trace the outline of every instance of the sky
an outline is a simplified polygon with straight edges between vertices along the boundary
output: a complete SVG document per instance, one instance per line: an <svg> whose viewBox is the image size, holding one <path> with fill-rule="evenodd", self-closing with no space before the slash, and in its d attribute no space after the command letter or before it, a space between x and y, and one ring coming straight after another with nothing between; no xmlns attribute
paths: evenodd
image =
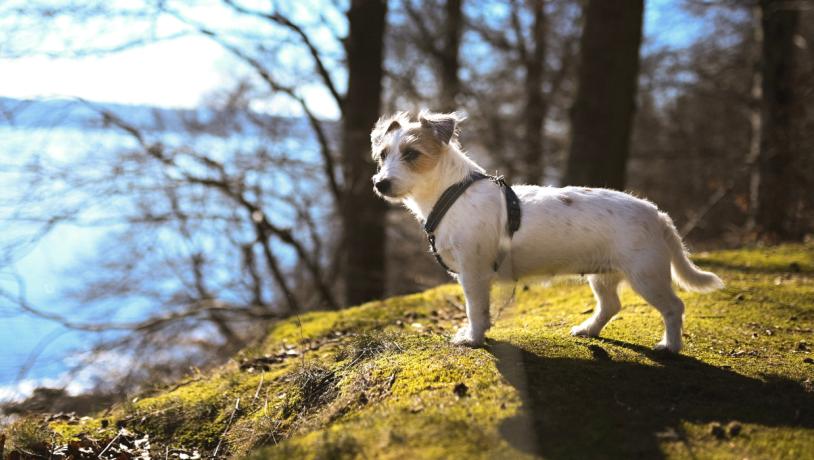
<svg viewBox="0 0 814 460"><path fill-rule="evenodd" d="M105 26L91 20L69 39L54 38L58 30L71 30L69 21L55 21L42 31L43 39L2 32L2 27L10 28L15 25L2 18L2 13L12 6L0 4L0 96L21 99L31 99L47 97L77 97L96 102L107 102L168 108L192 108L201 106L212 92L235 86L238 79L254 73L244 63L210 38L197 32L190 24L217 25L220 32L227 32L236 37L243 33L267 36L269 32L267 22L232 12L217 0L199 0L183 10L187 24L167 14L155 20L124 20L121 25ZM42 50L52 53L63 48L63 41L78 42L77 48L110 48L137 38L170 36L183 33L187 35L96 57L72 58L54 58L43 56L26 56L27 50ZM286 14L299 24L304 25L317 22L315 9L321 16L320 20L336 23L335 7L321 10L313 4L331 4L325 0L300 0L287 3ZM306 86L303 94L312 110L326 119L336 119L339 115L338 108L330 101L325 101L328 94L323 88ZM272 98L270 106L256 107L262 111L282 115L301 115L295 104L280 98ZM325 28L307 28L320 48L335 52L336 43ZM109 4L124 8L135 8L145 0L112 0ZM270 2L261 0L244 0L239 4L262 11ZM283 65L296 66L308 61L298 56L292 56ZM60 4L60 0L38 0L39 5ZM90 33L99 29L102 38L96 41ZM334 24L335 33L342 33L343 24ZM183 2L166 1L168 8ZM10 43L4 50L3 38ZM10 0L11 4L22 2L26 0Z"/></svg>
<svg viewBox="0 0 814 460"><path fill-rule="evenodd" d="M13 59L0 59L0 96L20 99L65 96L79 97L92 101L174 108L191 108L199 106L212 92L232 85L237 77L246 70L239 61L207 37L193 35L102 56L77 59L58 59L43 57L24 57ZM22 362L45 336L60 334L57 325L48 321L24 317L0 318L5 324L0 336L0 348L8 352L0 357L0 400L10 395L30 392L37 384L56 384L67 363L55 366L46 362L65 350L80 346L87 337L76 333L62 334L48 346L45 354L27 379L12 388L8 386ZM679 47L688 44L704 33L704 23L681 11L670 0L647 0L645 19L645 48L664 45ZM59 301L60 276L78 255L78 251L64 253L54 257L53 248L58 247L58 243L46 239L31 255L20 261L17 268L32 288L31 301L42 306ZM311 89L306 95L324 118L336 118L339 114L334 104L322 102L327 98L323 90ZM74 246L93 246L95 236L87 233L72 236L64 233L53 238L71 238L82 243ZM290 107L281 103L264 108L269 112L280 114L296 114ZM0 164L8 163L7 153L0 151Z"/></svg>
<svg viewBox="0 0 814 460"><path fill-rule="evenodd" d="M0 95L20 99L59 96L75 96L94 101L176 108L190 108L196 106L206 94L227 84L228 74L223 69L228 67L225 52L220 46L203 37L190 36L163 43L145 46L106 56L81 59L56 59L45 57L36 57L0 60Z"/></svg>
<svg viewBox="0 0 814 460"><path fill-rule="evenodd" d="M174 108L191 108L199 105L206 95L229 84L242 66L220 46L204 36L187 36L181 38L104 56L79 59L56 59L44 57L26 57L15 59L0 59L0 96L15 98L30 98L60 96L73 96L95 101ZM647 0L644 32L651 42L676 46L686 45L703 32L703 22L690 20L688 14L678 9L672 0Z"/></svg>

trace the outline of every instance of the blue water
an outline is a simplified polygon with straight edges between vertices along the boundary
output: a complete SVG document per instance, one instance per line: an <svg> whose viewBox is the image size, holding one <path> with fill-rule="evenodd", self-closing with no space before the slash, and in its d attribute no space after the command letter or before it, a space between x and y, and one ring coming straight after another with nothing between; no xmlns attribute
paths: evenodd
<svg viewBox="0 0 814 460"><path fill-rule="evenodd" d="M87 388L93 381L93 368L76 375L69 373L81 360L88 348L99 340L99 334L66 328L58 322L25 312L18 301L47 315L56 315L78 324L134 321L157 306L137 298L116 299L93 306L83 305L68 293L81 289L97 268L92 264L113 234L123 228L121 222L131 204L120 200L121 210L96 197L83 196L58 181L42 184L33 190L27 187L35 176L28 172L28 165L37 164L93 178L95 165L90 159L104 160L118 151L136 148L138 144L133 137L120 130L99 128L98 114L72 101L59 100L29 105L7 99L0 99L4 107L18 107L11 124L0 121L0 288L9 298L0 298L0 400L25 394L38 385L61 386L70 383L69 389L75 391ZM147 135L168 145L189 145L218 160L239 151L250 152L260 147L275 149L268 138L245 129L222 136L181 134L179 118L193 114L188 111L160 111L160 130L155 125L156 114L151 108L108 105L106 109L112 110L130 123L142 127ZM38 238L45 223L38 221L63 205L70 206L85 198L91 198L90 205L81 207L85 224L60 223ZM286 138L277 147L296 152L299 160L317 161L318 157L308 141ZM284 193L288 178L274 171L265 171L263 178L275 181L277 192ZM303 120L274 119L294 132L304 132ZM289 219L270 210L270 216L283 223ZM211 114L202 111L194 115L204 119ZM102 220L112 224L86 224Z"/></svg>
<svg viewBox="0 0 814 460"><path fill-rule="evenodd" d="M87 122L94 117L92 113L70 101L52 101L42 104L21 105L20 101L3 99L4 108L15 109L11 123L0 124L0 289L12 298L0 298L0 398L12 396L21 390L25 393L38 384L61 386L68 383L66 372L77 364L82 351L94 338L88 333L69 329L54 321L37 317L22 310L17 301L22 298L27 305L44 313L63 316L80 321L88 319L77 315L76 302L68 298L65 293L80 286L80 277L73 273L79 260L91 259L111 227L80 227L68 224L58 224L49 232L38 238L44 223L35 221L46 213L38 211L40 203L27 192L31 177L25 167L39 157L42 164L71 169L75 161L89 152L134 147L135 141L119 132L88 128ZM45 184L39 189L60 196L59 184ZM80 378L70 387L75 390L88 384ZM53 203L43 200L42 209ZM30 203L22 208L18 205L24 201Z"/></svg>

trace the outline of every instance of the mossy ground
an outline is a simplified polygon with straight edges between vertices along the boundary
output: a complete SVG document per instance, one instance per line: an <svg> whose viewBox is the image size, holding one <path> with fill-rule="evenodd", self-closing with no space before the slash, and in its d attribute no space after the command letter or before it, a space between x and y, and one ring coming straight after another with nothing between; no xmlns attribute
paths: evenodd
<svg viewBox="0 0 814 460"><path fill-rule="evenodd" d="M571 338L568 330L588 317L595 303L588 285L575 283L519 287L515 300L496 321L483 350L452 347L448 337L466 321L459 307L465 302L459 286L447 285L420 294L375 302L339 312L306 314L274 325L263 343L242 352L234 361L208 376L199 376L115 410L106 417L174 445L212 450L222 443L221 452L237 457L272 458L485 458L592 458L752 458L791 459L814 458L814 364L805 363L814 343L814 244L703 253L695 259L700 265L721 275L728 288L706 295L679 292L687 307L685 348L680 357L652 351L663 330L659 314L626 287L623 291L623 310L598 339ZM289 359L247 370L264 355L287 355ZM743 426L739 433L726 431L733 421ZM710 426L717 421L724 428L712 434ZM74 434L76 427L63 426L65 435ZM362 331L386 331L371 335Z"/></svg>

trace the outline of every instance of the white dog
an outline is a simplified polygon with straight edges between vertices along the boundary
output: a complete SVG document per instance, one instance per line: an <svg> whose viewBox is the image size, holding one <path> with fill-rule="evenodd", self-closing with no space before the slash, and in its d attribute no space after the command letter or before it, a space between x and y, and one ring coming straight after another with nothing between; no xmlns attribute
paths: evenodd
<svg viewBox="0 0 814 460"><path fill-rule="evenodd" d="M627 281L631 287L662 314L665 325L664 339L654 348L679 352L683 345L682 334L685 306L672 289L671 274L683 288L697 292L707 292L723 288L724 284L715 274L701 271L688 259L686 250L670 218L651 203L614 190L574 187L557 188L532 186L513 187L520 200L521 222L519 229L512 236L508 229L507 206L503 188L488 180L479 180L466 189L452 204L432 235L441 262L456 273L465 295L469 326L459 330L453 343L475 347L482 346L490 325L489 302L492 282L500 279L516 281L521 278L566 275L587 275L597 301L596 312L591 318L570 330L573 336L597 336L622 307L618 292L620 282ZM456 137L458 114L433 114L423 111L414 122L405 112L380 119L371 134L373 158L381 168L373 178L376 193L389 201L402 203L422 221L426 221L444 192L483 170L463 153Z"/></svg>

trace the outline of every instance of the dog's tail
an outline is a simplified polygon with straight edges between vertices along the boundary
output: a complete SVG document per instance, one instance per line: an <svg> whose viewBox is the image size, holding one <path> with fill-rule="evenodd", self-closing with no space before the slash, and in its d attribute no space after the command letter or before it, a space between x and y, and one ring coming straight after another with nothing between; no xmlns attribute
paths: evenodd
<svg viewBox="0 0 814 460"><path fill-rule="evenodd" d="M725 286L722 280L713 273L703 271L697 268L688 258L689 254L681 238L670 217L667 214L659 212L659 223L662 229L665 241L670 249L672 269L673 277L683 289L690 291L703 293L723 289Z"/></svg>

